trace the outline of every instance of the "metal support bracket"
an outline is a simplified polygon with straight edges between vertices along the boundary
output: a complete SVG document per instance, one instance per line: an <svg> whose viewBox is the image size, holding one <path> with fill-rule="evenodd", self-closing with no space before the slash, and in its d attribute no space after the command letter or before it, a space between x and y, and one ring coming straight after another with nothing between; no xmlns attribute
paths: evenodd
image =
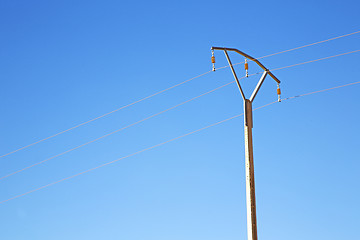
<svg viewBox="0 0 360 240"><path fill-rule="evenodd" d="M257 94L267 75L269 73L266 71L265 70L259 81L252 94L249 100L250 100L252 103Z"/></svg>
<svg viewBox="0 0 360 240"><path fill-rule="evenodd" d="M232 64L228 54L226 50L224 50L225 55L228 61L229 65L231 69L237 84L241 94L243 98L244 101L246 98L242 89L239 81L235 71Z"/></svg>

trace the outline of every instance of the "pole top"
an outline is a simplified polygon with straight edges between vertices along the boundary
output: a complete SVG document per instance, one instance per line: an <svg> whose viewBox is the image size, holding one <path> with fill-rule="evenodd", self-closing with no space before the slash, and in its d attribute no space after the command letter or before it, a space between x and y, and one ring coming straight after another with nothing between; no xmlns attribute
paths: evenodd
<svg viewBox="0 0 360 240"><path fill-rule="evenodd" d="M211 47L211 49L212 51L217 50L229 51L233 51L238 53L243 56L255 62L256 63L265 71L278 83L280 83L280 81L274 74L273 75L269 69L268 69L261 63L255 58L239 50L234 48L216 47Z"/></svg>

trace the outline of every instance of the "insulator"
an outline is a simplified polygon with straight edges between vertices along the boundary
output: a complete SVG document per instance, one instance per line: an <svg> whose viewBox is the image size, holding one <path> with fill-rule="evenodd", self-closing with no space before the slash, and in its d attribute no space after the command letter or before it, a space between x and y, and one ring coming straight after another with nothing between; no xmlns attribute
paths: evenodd
<svg viewBox="0 0 360 240"><path fill-rule="evenodd" d="M211 60L213 67L212 71L215 71L215 59L214 52L212 49L212 55Z"/></svg>
<svg viewBox="0 0 360 240"><path fill-rule="evenodd" d="M281 102L281 92L280 85L278 82L277 87L277 92L278 98L278 102Z"/></svg>
<svg viewBox="0 0 360 240"><path fill-rule="evenodd" d="M248 74L248 63L246 57L245 59L245 65L246 77L250 76Z"/></svg>

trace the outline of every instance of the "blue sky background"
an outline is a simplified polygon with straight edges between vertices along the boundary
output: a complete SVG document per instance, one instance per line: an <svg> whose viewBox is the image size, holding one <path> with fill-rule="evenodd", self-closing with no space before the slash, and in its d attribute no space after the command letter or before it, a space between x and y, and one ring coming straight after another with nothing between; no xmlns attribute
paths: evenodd
<svg viewBox="0 0 360 240"><path fill-rule="evenodd" d="M359 1L67 1L5 1L0 2L0 44L1 86L0 151L1 155L100 115L210 70L210 46L235 47L257 57L359 30ZM0 238L8 240L118 239L139 240L246 239L246 218L243 121L241 117L86 174L0 205ZM360 209L359 177L360 85L349 87L283 102L254 112L254 149L259 239L277 240L286 239L359 239ZM242 113L242 98L233 84L171 111L95 143L8 178L0 182L0 201L44 185L238 114ZM207 75L102 119L32 147L0 159L1 176L40 161L208 91L233 80L230 70L226 68ZM274 72L281 81L283 98L357 81L360 53L349 55ZM263 63L270 69L359 49L360 34L264 59ZM257 107L276 100L276 84L268 77L253 105ZM258 81L258 75L242 81L247 91ZM216 51L217 67L227 65L223 53ZM250 74L260 71L254 64L250 64ZM232 53L233 62L240 62L244 59ZM240 75L244 74L241 66L237 66Z"/></svg>

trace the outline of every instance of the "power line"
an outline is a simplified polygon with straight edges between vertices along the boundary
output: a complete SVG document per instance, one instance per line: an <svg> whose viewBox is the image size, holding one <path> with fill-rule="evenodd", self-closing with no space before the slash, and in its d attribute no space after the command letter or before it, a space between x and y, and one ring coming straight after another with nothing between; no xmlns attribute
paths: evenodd
<svg viewBox="0 0 360 240"><path fill-rule="evenodd" d="M296 50L307 47L312 46L323 43L334 40L345 37L350 36L355 34L360 33L360 31L356 31L351 33L339 36L332 38L317 42L309 44L294 48L287 50L286 50L272 54L266 55L262 57L256 58L259 59L260 59L268 57L273 56L284 53Z"/></svg>
<svg viewBox="0 0 360 240"><path fill-rule="evenodd" d="M215 123L207 126L185 134L171 139L161 143L152 146L141 150L123 157L117 159L110 162L105 163L93 168L89 169L68 177L59 180L51 183L29 191L15 196L2 201L0 203L1 204L29 194L40 190L45 188L56 184L76 177L100 168L111 164L130 157L138 154L152 149L174 141L190 135L204 130L209 128L220 124L236 118L241 116L244 114L240 114ZM343 85L312 92L299 95L282 99L282 101L288 100L299 97L306 96L313 94L327 91L343 87L354 85L360 83L360 81L355 82ZM260 107L253 109L253 111L269 106L278 102L276 101L269 103Z"/></svg>
<svg viewBox="0 0 360 240"><path fill-rule="evenodd" d="M233 83L233 81L232 81L209 91L193 98L187 100L183 102L171 107L138 121L121 128L109 133L97 138L80 145L75 147L56 155L36 163L11 173L4 176L0 177L0 181L6 178L26 170L53 159L80 148L85 146L89 144L100 140L104 138L119 132L128 128L136 125L147 120L176 108L194 100L213 92L220 89Z"/></svg>
<svg viewBox="0 0 360 240"><path fill-rule="evenodd" d="M179 86L212 72L213 71L209 71L189 79L165 89L162 90L148 96L126 105L104 114L89 120L57 133L27 145L19 148L15 150L2 155L0 157L1 158L12 154L50 139L62 134L70 131L87 124L102 118L118 111L136 104L148 99L165 92ZM267 55L258 58L256 59L260 59L280 54L288 52L307 47L319 44L338 39L356 34L360 33L360 31L356 31L348 34L342 35L328 39L309 44L294 48ZM217 68L218 70L229 67L228 65L223 67ZM242 63L236 63L235 66Z"/></svg>
<svg viewBox="0 0 360 240"><path fill-rule="evenodd" d="M290 97L282 99L282 101L289 100L295 98L301 97L314 94L323 92L335 89L344 87L353 85L358 84L360 83L360 81L356 82L355 82L339 86L334 87L321 90L316 91L303 94L294 96L292 97Z"/></svg>
<svg viewBox="0 0 360 240"><path fill-rule="evenodd" d="M50 136L20 148L13 151L0 156L0 158L4 157L37 144L55 137L59 135L67 132L97 120L102 118L106 116L136 104L153 97L169 90L184 84L209 73L213 71L209 71L192 78L191 78L180 83L172 86L168 88L164 89L146 97L140 99L136 101L129 104L123 106L114 110L97 117L84 122L67 129Z"/></svg>
<svg viewBox="0 0 360 240"><path fill-rule="evenodd" d="M339 54L326 57L317 59L304 62L291 65L285 66L286 67L281 67L273 69L271 70L274 71L279 70L292 67L301 65L310 63L319 61L328 59L336 57L345 55L353 53L359 52L360 50L355 50L353 51L352 51L344 53Z"/></svg>
<svg viewBox="0 0 360 240"><path fill-rule="evenodd" d="M0 177L0 181L1 180L31 168L68 153L85 146L89 144L97 141L114 134L145 121L150 119L154 117L167 112L180 106L199 98L220 89L231 84L236 81L232 81L225 84L193 98L187 100L181 103L159 112L152 115L136 122L114 131L92 140L61 153L26 167L8 174L4 176ZM288 68L297 66L314 62L332 58L345 55L352 53L359 52L360 50L355 50L357 51L353 51L335 55L304 62L283 67L272 69L270 70L273 71ZM248 76L253 76L262 72L257 73L251 74ZM242 77L238 80L245 78L246 77ZM326 91L325 89L320 91ZM352 83L355 84L357 83Z"/></svg>

